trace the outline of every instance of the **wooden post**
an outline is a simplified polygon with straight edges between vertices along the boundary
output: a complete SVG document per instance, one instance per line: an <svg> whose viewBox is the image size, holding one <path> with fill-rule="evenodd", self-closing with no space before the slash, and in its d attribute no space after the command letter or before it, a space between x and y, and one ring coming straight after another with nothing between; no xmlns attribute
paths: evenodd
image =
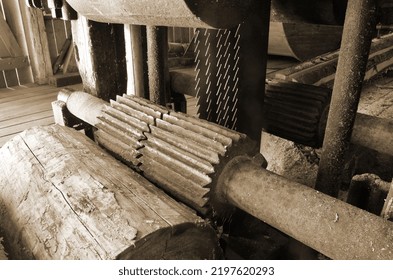
<svg viewBox="0 0 393 280"><path fill-rule="evenodd" d="M149 99L148 79L147 60L147 52L146 31L146 27L138 25L127 25L127 23L124 27L125 40L126 48L127 70L127 94L145 98Z"/></svg>
<svg viewBox="0 0 393 280"><path fill-rule="evenodd" d="M34 82L40 84L47 84L49 79L52 75L52 65L50 55L48 42L46 34L44 21L42 11L38 9L28 8L24 1L20 1L19 4L25 30L26 41L27 43L29 56L33 74Z"/></svg>
<svg viewBox="0 0 393 280"><path fill-rule="evenodd" d="M123 25L109 24L94 22L87 19L80 15L78 20L72 21L72 32L75 45L76 58L79 70L84 86L84 90L95 96L107 101L114 99L116 95L125 93L127 88L127 81L125 49L124 34L124 30Z"/></svg>
<svg viewBox="0 0 393 280"><path fill-rule="evenodd" d="M19 1L11 1L9 0L5 1L3 0L2 3L5 16L6 20L22 51L22 55L25 59L24 63L20 65L14 65L16 70L18 82L20 84L24 84L33 82L33 76L32 71L30 66L29 68L29 60L27 57L29 54L26 39L25 29L22 17L21 16L21 10L19 6Z"/></svg>

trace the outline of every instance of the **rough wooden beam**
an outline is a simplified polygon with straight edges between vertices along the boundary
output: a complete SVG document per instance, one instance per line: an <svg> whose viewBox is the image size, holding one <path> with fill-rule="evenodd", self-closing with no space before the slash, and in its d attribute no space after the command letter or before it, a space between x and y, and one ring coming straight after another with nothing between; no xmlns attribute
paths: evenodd
<svg viewBox="0 0 393 280"><path fill-rule="evenodd" d="M0 71L5 70L12 70L16 68L20 68L29 66L29 64L28 57L24 56L19 56L21 57L5 58L0 58Z"/></svg>
<svg viewBox="0 0 393 280"><path fill-rule="evenodd" d="M84 90L95 96L107 101L111 99L115 99L117 93L125 93L127 89L127 75L124 36L124 29L122 25L99 23L88 20L81 15L78 20L72 21L72 33L75 46L76 58L80 74L83 82Z"/></svg>
<svg viewBox="0 0 393 280"><path fill-rule="evenodd" d="M0 220L0 227L4 230L11 258L62 259L209 259L217 257L217 242L215 232L191 210L173 200L142 177L115 160L82 134L72 129L55 125L29 129L5 144L0 150L0 157L2 161L0 168L0 205L2 216Z"/></svg>
<svg viewBox="0 0 393 280"><path fill-rule="evenodd" d="M22 56L23 54L21 49L7 23L4 19L2 15L2 12L0 10L0 34L2 34L0 38L2 41L7 50L11 57Z"/></svg>
<svg viewBox="0 0 393 280"><path fill-rule="evenodd" d="M48 42L46 34L44 21L42 11L38 9L28 8L24 1L19 3L22 17L25 29L25 34L28 47L28 51L30 59L30 63L32 68L34 82L40 84L46 84L48 80L52 75L52 65L50 55Z"/></svg>

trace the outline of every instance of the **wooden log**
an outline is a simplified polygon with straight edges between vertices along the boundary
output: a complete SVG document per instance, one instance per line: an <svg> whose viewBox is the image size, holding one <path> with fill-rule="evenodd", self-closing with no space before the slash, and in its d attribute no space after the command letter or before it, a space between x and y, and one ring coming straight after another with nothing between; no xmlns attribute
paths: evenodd
<svg viewBox="0 0 393 280"><path fill-rule="evenodd" d="M0 228L4 231L11 258L20 259L186 259L211 259L218 256L216 235L212 228L187 207L173 200L142 177L115 160L82 134L72 129L56 125L42 127L36 127L25 131L6 143L0 150L0 157L2 161L0 168Z"/></svg>
<svg viewBox="0 0 393 280"><path fill-rule="evenodd" d="M338 61L339 51L335 51L324 55L318 56L302 63L270 74L270 78L274 77L275 78L307 84L332 88ZM371 46L369 57L364 80L367 81L384 71L393 65L393 34L389 34L373 40Z"/></svg>
<svg viewBox="0 0 393 280"><path fill-rule="evenodd" d="M304 61L325 53L338 49L340 45L342 30L342 26L324 25L293 22L280 22L270 21L269 40L269 46L268 53L272 55L277 55L293 57L301 61Z"/></svg>

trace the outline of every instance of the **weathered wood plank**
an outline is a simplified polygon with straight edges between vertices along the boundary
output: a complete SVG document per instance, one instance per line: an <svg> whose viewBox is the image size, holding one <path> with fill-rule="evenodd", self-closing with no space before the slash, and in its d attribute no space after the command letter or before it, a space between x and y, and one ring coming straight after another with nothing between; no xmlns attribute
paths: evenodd
<svg viewBox="0 0 393 280"><path fill-rule="evenodd" d="M2 129L14 126L21 124L28 123L32 121L50 117L54 115L53 114L52 110L46 110L48 111L44 111L36 113L25 115L18 117L5 121L0 122L0 129ZM1 133L0 135L1 137Z"/></svg>
<svg viewBox="0 0 393 280"><path fill-rule="evenodd" d="M4 74L7 84L8 87L11 87L19 85L19 80L16 71L16 69L11 69L13 70L6 70L5 69Z"/></svg>
<svg viewBox="0 0 393 280"><path fill-rule="evenodd" d="M36 119L31 119L30 121L21 123L15 124L11 126L0 128L0 135L4 136L13 135L14 135L32 127L37 126L54 124L54 120L53 116L49 116L45 117L41 117ZM37 114L41 114L43 113L39 113ZM1 122L0 125L2 124Z"/></svg>
<svg viewBox="0 0 393 280"><path fill-rule="evenodd" d="M6 20L18 43L24 55L24 56L28 56L28 48L25 37L25 32L21 15L19 4L20 0L16 1L2 1ZM31 69L28 64L27 66L18 69L18 75L20 84L25 84L33 82L33 78Z"/></svg>
<svg viewBox="0 0 393 280"><path fill-rule="evenodd" d="M32 96L19 99L11 101L5 102L2 101L0 105L1 112L5 114L8 112L11 112L20 107L27 107L26 105L30 106L44 102L47 100L51 100L52 101L56 100L57 93L52 91L53 92L37 94Z"/></svg>
<svg viewBox="0 0 393 280"><path fill-rule="evenodd" d="M7 58L0 58L0 71L3 70L9 70L17 68L21 68L29 66L28 58L25 56L19 56L21 57Z"/></svg>
<svg viewBox="0 0 393 280"><path fill-rule="evenodd" d="M44 20L45 28L47 36L48 44L48 48L51 60L52 66L55 61L58 55L58 53L56 41L56 35L54 31L53 20L51 17L45 17Z"/></svg>
<svg viewBox="0 0 393 280"><path fill-rule="evenodd" d="M19 4L24 25L26 41L27 43L31 66L33 75L33 79L35 83L42 84L47 84L48 78L52 76L52 65L49 52L48 41L46 35L44 20L42 11L38 9L33 9L28 7L23 1L19 1Z"/></svg>
<svg viewBox="0 0 393 280"><path fill-rule="evenodd" d="M48 96L47 96L39 98L36 100L32 102L27 106L22 104L15 106L11 108L2 109L2 111L0 115L0 121L11 119L16 117L30 114L44 111L52 109L51 108L51 101L54 101L56 98L56 94L52 94L52 99L50 93L48 98Z"/></svg>
<svg viewBox="0 0 393 280"><path fill-rule="evenodd" d="M10 58L11 57L23 56L23 53L11 30L10 29L6 21L4 20L2 12L0 10L0 34L2 34L0 37L9 54Z"/></svg>
<svg viewBox="0 0 393 280"><path fill-rule="evenodd" d="M82 134L69 128L54 125L33 128L20 134L0 149L0 156L4 163L0 167L0 206L5 218L0 220L0 224L6 234L6 238L12 249L11 258L62 259L115 259L119 258L136 259L207 259L216 257L217 241L214 231L189 209L173 200L142 177L115 160Z"/></svg>

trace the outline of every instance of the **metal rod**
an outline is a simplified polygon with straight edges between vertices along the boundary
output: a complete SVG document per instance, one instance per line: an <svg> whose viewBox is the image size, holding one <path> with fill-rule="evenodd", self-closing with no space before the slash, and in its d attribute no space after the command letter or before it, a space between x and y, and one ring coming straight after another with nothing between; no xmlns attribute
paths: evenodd
<svg viewBox="0 0 393 280"><path fill-rule="evenodd" d="M342 172L345 154L348 150L357 109L359 101L369 53L373 31L375 31L376 22L375 18L376 10L375 0L349 0L343 32L343 36L334 86L332 96L332 100L328 118L326 131L321 159L319 167L316 185L316 189L332 196L337 197L340 188Z"/></svg>
<svg viewBox="0 0 393 280"><path fill-rule="evenodd" d="M136 25L125 25L125 36L126 46L127 68L127 94L134 95L148 99L149 99L148 85L147 54L146 32L146 28L144 26Z"/></svg>
<svg viewBox="0 0 393 280"><path fill-rule="evenodd" d="M247 157L236 157L225 168L220 178L218 187L231 205L235 206L285 233L312 248L333 259L393 259L393 223L382 218L324 194L263 169Z"/></svg>
<svg viewBox="0 0 393 280"><path fill-rule="evenodd" d="M254 13L250 15L246 21L240 26L240 49L241 53L239 62L240 66L239 81L238 128L237 130L248 135L252 139L258 142L260 141L262 129L264 125L263 112L263 108L265 93L265 87L266 71L268 56L268 46L269 34L270 16L271 0L262 0L255 7Z"/></svg>
<svg viewBox="0 0 393 280"><path fill-rule="evenodd" d="M156 103L164 106L170 101L169 80L169 70L167 61L168 57L168 42L167 27L147 26L147 36L148 68L149 82L150 100Z"/></svg>
<svg viewBox="0 0 393 280"><path fill-rule="evenodd" d="M98 117L102 115L105 105L110 105L103 100L84 92L76 91L72 92L66 89L62 89L58 95L58 99L66 103L68 111L75 116L80 119L93 126L96 126L99 122Z"/></svg>

